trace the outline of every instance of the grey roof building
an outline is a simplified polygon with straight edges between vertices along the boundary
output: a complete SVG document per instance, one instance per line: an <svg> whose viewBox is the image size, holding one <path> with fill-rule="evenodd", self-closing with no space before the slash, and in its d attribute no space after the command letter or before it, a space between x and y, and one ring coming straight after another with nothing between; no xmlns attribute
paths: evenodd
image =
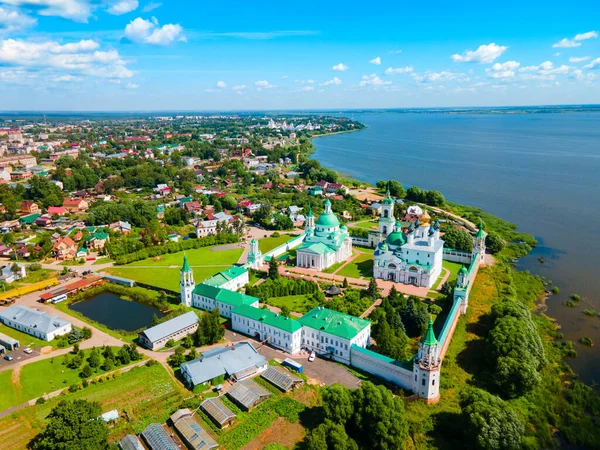
<svg viewBox="0 0 600 450"><path fill-rule="evenodd" d="M226 406L223 403L219 398L209 398L202 402L201 406L204 411L219 427L224 428L228 426L235 419L236 415Z"/></svg>
<svg viewBox="0 0 600 450"><path fill-rule="evenodd" d="M64 320L57 316L51 316L45 312L18 305L13 305L0 312L0 322L10 327L47 341L50 341L56 337L69 333L72 328L71 323Z"/></svg>
<svg viewBox="0 0 600 450"><path fill-rule="evenodd" d="M218 447L217 443L208 433L208 432L197 423L192 416L190 411L185 412L185 409L183 414L179 414L179 418L173 422L175 428L189 448L196 450L209 450Z"/></svg>
<svg viewBox="0 0 600 450"><path fill-rule="evenodd" d="M132 434L128 434L119 442L119 446L121 450L146 450L143 446L138 437Z"/></svg>
<svg viewBox="0 0 600 450"><path fill-rule="evenodd" d="M249 410L257 406L271 396L271 393L251 379L246 379L246 380L236 383L233 387L227 394L238 404L247 410Z"/></svg>
<svg viewBox="0 0 600 450"><path fill-rule="evenodd" d="M265 379L277 387L286 392L295 387L303 383L302 379L290 373L289 371L272 366L269 366L260 376Z"/></svg>
<svg viewBox="0 0 600 450"><path fill-rule="evenodd" d="M266 359L258 353L254 347L248 342L241 342L229 347L220 347L204 352L201 357L181 365L181 372L184 377L191 386L195 386L206 382L218 377L223 376L231 377L238 381L259 373L266 369L267 365Z"/></svg>
<svg viewBox="0 0 600 450"><path fill-rule="evenodd" d="M170 339L179 340L195 332L198 326L198 317L195 312L191 311L150 328L144 331L139 333L139 342L145 347L154 350L164 347Z"/></svg>
<svg viewBox="0 0 600 450"><path fill-rule="evenodd" d="M180 450L176 443L173 440L162 425L157 423L152 423L142 432L142 436L150 448L152 450Z"/></svg>
<svg viewBox="0 0 600 450"><path fill-rule="evenodd" d="M19 341L13 338L2 333L0 333L0 345L11 351L18 347L20 347L20 345Z"/></svg>

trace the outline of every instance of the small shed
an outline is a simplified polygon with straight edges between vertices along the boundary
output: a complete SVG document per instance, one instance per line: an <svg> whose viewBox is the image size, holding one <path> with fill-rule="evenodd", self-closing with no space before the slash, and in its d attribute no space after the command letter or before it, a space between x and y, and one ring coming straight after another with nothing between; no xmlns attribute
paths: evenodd
<svg viewBox="0 0 600 450"><path fill-rule="evenodd" d="M257 406L271 396L271 393L251 379L246 379L235 384L231 390L227 394L235 402L247 410L249 410Z"/></svg>
<svg viewBox="0 0 600 450"><path fill-rule="evenodd" d="M273 366L269 366L266 371L261 374L261 377L268 381L280 389L286 392L302 384L303 380L287 371L287 370L278 368Z"/></svg>
<svg viewBox="0 0 600 450"><path fill-rule="evenodd" d="M224 428L228 426L232 423L236 416L228 407L224 405L222 401L218 398L207 398L201 405L203 410L220 428Z"/></svg>
<svg viewBox="0 0 600 450"><path fill-rule="evenodd" d="M331 285L325 292L328 296L335 296L339 295L343 292L341 288L339 288L335 283Z"/></svg>
<svg viewBox="0 0 600 450"><path fill-rule="evenodd" d="M7 349L12 351L21 346L18 340L6 335L2 333L0 333L0 345L1 345Z"/></svg>
<svg viewBox="0 0 600 450"><path fill-rule="evenodd" d="M118 410L114 409L114 410L109 411L101 415L102 420L107 423L113 421L118 420L119 416Z"/></svg>

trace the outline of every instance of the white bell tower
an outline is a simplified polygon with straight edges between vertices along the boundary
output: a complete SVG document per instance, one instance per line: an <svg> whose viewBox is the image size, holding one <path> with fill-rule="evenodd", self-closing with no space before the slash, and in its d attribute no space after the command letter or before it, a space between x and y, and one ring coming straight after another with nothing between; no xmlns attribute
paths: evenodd
<svg viewBox="0 0 600 450"><path fill-rule="evenodd" d="M248 262L252 269L259 269L263 265L264 261L263 255L259 248L258 242L254 237L250 243L250 248L248 256Z"/></svg>
<svg viewBox="0 0 600 450"><path fill-rule="evenodd" d="M188 262L187 257L184 253L184 259L182 268L180 272L180 285L181 303L187 306L192 306L192 295L195 285L193 276L193 272Z"/></svg>
<svg viewBox="0 0 600 450"><path fill-rule="evenodd" d="M386 192L386 197L383 199L381 209L381 214L378 225L378 230L383 239L383 240L390 234L394 231L394 225L396 221L394 214L394 201L390 194L389 187Z"/></svg>
<svg viewBox="0 0 600 450"><path fill-rule="evenodd" d="M486 237L485 233L483 231L483 226L481 220L479 226L479 227L473 243L472 254L472 260L474 259L476 254L479 254L480 261L478 262L483 263L484 261L486 247L485 243Z"/></svg>
<svg viewBox="0 0 600 450"><path fill-rule="evenodd" d="M427 403L436 403L439 399L440 368L441 362L439 358L440 348L433 329L433 321L430 319L427 331L419 343L417 359L414 365L414 369L413 391L421 398L427 401Z"/></svg>

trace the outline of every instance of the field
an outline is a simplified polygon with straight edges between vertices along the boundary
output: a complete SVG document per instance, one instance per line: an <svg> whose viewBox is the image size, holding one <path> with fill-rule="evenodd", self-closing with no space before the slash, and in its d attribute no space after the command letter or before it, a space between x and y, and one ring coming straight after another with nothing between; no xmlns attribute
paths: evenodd
<svg viewBox="0 0 600 450"><path fill-rule="evenodd" d="M373 255L370 253L364 252L366 253L361 252L356 258L336 273L336 275L342 276L350 278L359 278L363 277L368 279L372 276L373 270Z"/></svg>
<svg viewBox="0 0 600 450"><path fill-rule="evenodd" d="M185 251L190 266L223 266L226 268L237 262L244 250L240 248L221 250L217 250L219 246L212 247L204 247ZM166 267L175 266L179 269L183 263L184 252L178 252L145 259L128 264L123 267L142 266L155 266L159 267L166 266Z"/></svg>
<svg viewBox="0 0 600 450"><path fill-rule="evenodd" d="M179 273L183 260L183 252L177 252L135 262L127 265L110 267L102 271L118 276L131 279L148 285L179 292ZM203 248L189 250L185 252L189 263L194 273L194 279L198 283L221 271L225 270L238 261L243 251L240 247L230 250L212 251L217 247L205 247Z"/></svg>
<svg viewBox="0 0 600 450"><path fill-rule="evenodd" d="M20 373L16 379L12 379L14 371L10 370L4 372L0 372L0 391L2 394L0 397L0 411L23 403L27 401L45 394L69 387L70 385L79 383L82 379L79 376L80 369L70 369L61 363L64 361L65 355L55 357L28 364L23 366ZM92 376L96 376L105 373L102 369L98 369ZM86 359L89 354L90 350L85 351Z"/></svg>
<svg viewBox="0 0 600 450"><path fill-rule="evenodd" d="M291 311L296 312L303 314L307 312L312 308L312 304L307 300L313 295L309 294L302 295L295 295L280 297L273 297L268 299L267 303L272 306L275 306L281 308L286 305Z"/></svg>
<svg viewBox="0 0 600 450"><path fill-rule="evenodd" d="M259 240L259 248L262 253L265 253L272 250L282 244L294 238L294 235L284 234L279 235L281 236L275 237L270 237L264 238Z"/></svg>
<svg viewBox="0 0 600 450"><path fill-rule="evenodd" d="M57 271L49 269L41 269L36 271L28 271L26 277L11 284L6 287L13 288L22 287L26 285L35 283L55 277L59 274Z"/></svg>
<svg viewBox="0 0 600 450"><path fill-rule="evenodd" d="M183 400L182 390L171 378L161 365L157 364L151 367L146 366L135 368L112 380L93 384L80 391L48 400L44 405L35 405L16 412L0 420L0 440L3 450L16 450L26 448L27 443L44 427L44 420L53 407L62 399L83 399L100 402L104 412L116 408L120 414L127 412L131 422L121 418L111 430L110 440L114 441L133 431L140 432L151 422L164 422ZM4 376L0 372L0 379Z"/></svg>

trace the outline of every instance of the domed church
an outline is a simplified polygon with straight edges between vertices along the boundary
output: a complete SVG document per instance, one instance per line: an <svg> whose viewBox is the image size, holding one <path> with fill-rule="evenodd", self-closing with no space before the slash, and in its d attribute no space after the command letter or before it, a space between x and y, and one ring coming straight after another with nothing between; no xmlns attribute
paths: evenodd
<svg viewBox="0 0 600 450"><path fill-rule="evenodd" d="M388 234L384 242L379 243L374 254L374 278L431 288L442 272L443 248L444 241L440 238L439 223L431 224L429 215L426 210L417 221L411 224L406 235L402 230L401 222L397 221L392 232Z"/></svg>
<svg viewBox="0 0 600 450"><path fill-rule="evenodd" d="M307 214L305 228L305 237L304 241L296 250L296 266L321 271L339 262L347 260L352 254L352 240L345 225L340 227L340 223L338 219L331 209L331 203L328 198L325 203L325 209L324 213L320 215L316 221L310 208Z"/></svg>

